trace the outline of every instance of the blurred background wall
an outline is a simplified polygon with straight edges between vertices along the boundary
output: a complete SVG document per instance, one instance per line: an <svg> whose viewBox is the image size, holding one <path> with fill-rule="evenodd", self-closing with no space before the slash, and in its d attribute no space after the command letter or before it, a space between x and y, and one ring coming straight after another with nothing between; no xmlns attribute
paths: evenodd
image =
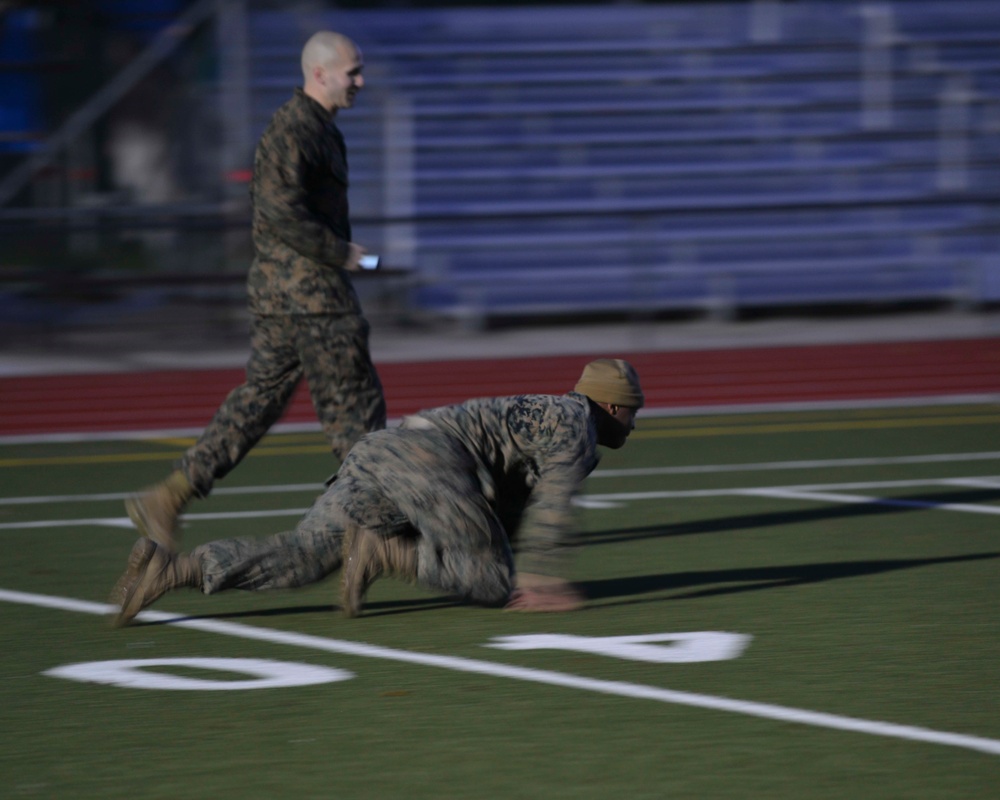
<svg viewBox="0 0 1000 800"><path fill-rule="evenodd" d="M1000 301L1000 4L993 0L655 2L526 4L256 2L252 0L0 1L0 334L58 343L60 331L113 327L125 331L156 325L220 337L244 335L243 280L250 261L248 187L254 145L269 117L301 81L298 61L302 43L320 27L343 31L363 47L367 85L355 108L337 116L349 147L355 239L382 255L388 273L358 280L371 315L482 326L498 320L687 314L731 317L756 309L851 307L860 304L938 303L977 309Z"/></svg>

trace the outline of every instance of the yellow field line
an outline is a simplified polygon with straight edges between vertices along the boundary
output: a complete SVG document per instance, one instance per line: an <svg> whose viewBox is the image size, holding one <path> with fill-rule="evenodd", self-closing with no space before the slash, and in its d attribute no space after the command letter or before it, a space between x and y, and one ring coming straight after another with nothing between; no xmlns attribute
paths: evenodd
<svg viewBox="0 0 1000 800"><path fill-rule="evenodd" d="M690 437L738 436L859 430L897 429L904 428L980 425L995 425L1000 422L1000 414L979 414L975 415L930 416L814 421L800 421L723 425L705 425L694 427L675 426L671 421L660 419L645 426L641 420L631 438L638 440ZM170 451L76 456L29 457L0 459L0 468L62 465L66 466L81 465L150 462L177 459L183 450ZM321 435L279 435L282 441L273 444L263 443L253 450L250 455L260 457L330 454L329 446L325 444L287 446L286 441L306 441ZM194 439L156 439L149 442L185 449Z"/></svg>
<svg viewBox="0 0 1000 800"><path fill-rule="evenodd" d="M164 452L153 453L106 454L102 455L33 457L0 459L0 468L42 466L63 466L130 463L162 461L174 461L182 455L182 451ZM332 455L328 446L324 445L315 446L283 447L259 447L250 453L250 457L320 454Z"/></svg>

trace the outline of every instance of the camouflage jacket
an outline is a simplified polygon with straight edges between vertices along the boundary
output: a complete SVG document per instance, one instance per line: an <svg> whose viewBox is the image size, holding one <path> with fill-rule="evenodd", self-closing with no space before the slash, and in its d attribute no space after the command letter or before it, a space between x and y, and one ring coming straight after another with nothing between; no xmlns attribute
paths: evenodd
<svg viewBox="0 0 1000 800"><path fill-rule="evenodd" d="M292 98L276 111L256 148L251 189L255 257L248 276L249 307L256 314L326 314L361 313L357 295L343 266L351 239L347 200L348 174L345 143L329 112L297 87Z"/></svg>
<svg viewBox="0 0 1000 800"><path fill-rule="evenodd" d="M474 457L484 495L496 511L517 553L519 571L558 576L565 572L565 546L573 532L574 516L572 498L599 461L596 427L586 396L572 392L562 396L529 395L471 400L460 404L426 411L403 420L401 427L424 427L428 422L456 437Z"/></svg>

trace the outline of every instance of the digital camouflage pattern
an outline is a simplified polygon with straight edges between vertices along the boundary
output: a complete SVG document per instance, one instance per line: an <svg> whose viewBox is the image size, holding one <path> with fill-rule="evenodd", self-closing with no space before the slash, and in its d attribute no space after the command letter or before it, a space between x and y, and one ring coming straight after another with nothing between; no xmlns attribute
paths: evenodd
<svg viewBox="0 0 1000 800"><path fill-rule="evenodd" d="M261 591L302 587L321 580L341 567L344 523L339 515L320 514L310 511L293 531L287 531L267 537L242 537L213 541L194 548L189 555L200 563L202 574L202 591L207 595L229 589Z"/></svg>
<svg viewBox="0 0 1000 800"><path fill-rule="evenodd" d="M502 398L484 398L428 411L404 419L401 427L418 429L430 425L452 436L471 454L475 463L478 489L498 517L510 540L517 546L519 571L558 576L565 571L565 545L576 521L571 499L598 463L597 433L587 397L572 391L564 396L524 395ZM415 486L410 491L433 491L433 472L424 477L425 487Z"/></svg>
<svg viewBox="0 0 1000 800"><path fill-rule="evenodd" d="M254 259L248 278L249 307L252 313L251 351L244 384L231 392L199 439L178 464L199 496L206 496L216 480L228 474L281 416L301 378L306 377L315 410L334 454L341 462L355 442L366 432L385 428L386 410L382 387L368 349L369 328L348 275L342 268L352 233L348 215L346 146L328 111L297 87L292 98L275 113L256 149L252 187Z"/></svg>
<svg viewBox="0 0 1000 800"><path fill-rule="evenodd" d="M560 577L565 570L565 548L573 527L572 497L598 462L596 429L586 397L572 392L565 396L533 395L474 400L408 417L399 428L366 434L353 448L327 492L319 498L294 531L267 538L222 540L198 547L193 553L201 560L206 594L234 587L254 590L300 586L319 580L340 567L343 531L350 520L370 528L380 535L417 536L419 583L486 604L502 604L510 594L514 577L513 541L518 552L518 568L524 572Z"/></svg>
<svg viewBox="0 0 1000 800"><path fill-rule="evenodd" d="M256 255L248 276L249 309L255 314L361 314L357 295L343 266L351 239L348 203L348 174L346 144L330 113L297 87L292 98L275 113L256 147L251 194L253 206L253 239Z"/></svg>
<svg viewBox="0 0 1000 800"><path fill-rule="evenodd" d="M368 350L369 324L360 316L290 315L252 318L251 353L246 372L246 382L231 391L195 444L186 452L179 465L200 497L208 494L215 480L228 474L281 416L299 382L305 374L315 410L334 455L342 462L356 441L369 431L385 428L386 408L382 387Z"/></svg>
<svg viewBox="0 0 1000 800"><path fill-rule="evenodd" d="M363 437L352 451L331 487L327 500L354 521L381 536L415 536L416 554L416 578L419 584L485 604L505 603L513 587L514 562L510 544L497 514L484 496L475 459L458 439L434 427L423 429L390 429Z"/></svg>

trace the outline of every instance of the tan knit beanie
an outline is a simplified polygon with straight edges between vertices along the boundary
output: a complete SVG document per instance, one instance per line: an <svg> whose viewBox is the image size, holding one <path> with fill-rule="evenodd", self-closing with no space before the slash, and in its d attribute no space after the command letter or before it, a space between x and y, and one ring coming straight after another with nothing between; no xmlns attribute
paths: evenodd
<svg viewBox="0 0 1000 800"><path fill-rule="evenodd" d="M644 404L644 398L636 370L626 361L619 359L598 359L587 364L574 390L585 395L596 402L608 403L631 408L641 408Z"/></svg>

